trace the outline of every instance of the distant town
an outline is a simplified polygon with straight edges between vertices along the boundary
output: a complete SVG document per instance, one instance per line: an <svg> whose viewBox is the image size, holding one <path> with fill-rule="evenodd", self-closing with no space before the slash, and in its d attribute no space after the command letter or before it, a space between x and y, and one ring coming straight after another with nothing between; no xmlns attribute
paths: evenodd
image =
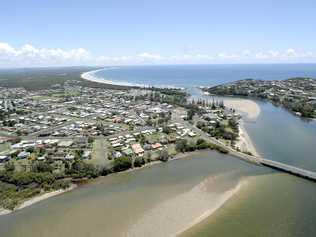
<svg viewBox="0 0 316 237"><path fill-rule="evenodd" d="M50 85L45 88L29 88L12 86L0 88L0 206L6 209L13 209L17 207L25 200L37 195L50 191L69 188L72 184L112 173L141 167L153 162L163 162L183 156L187 152L205 149L215 149L222 153L234 152L251 156L250 150L238 146L240 115L232 109L226 108L223 101L214 100L191 100L185 91L174 89L111 88L97 87L82 80L68 79L62 82Z"/></svg>
<svg viewBox="0 0 316 237"><path fill-rule="evenodd" d="M297 115L307 118L316 118L316 79L308 78L292 78L285 80L271 80L273 81L264 80L246 79L222 85L207 88L203 88L206 93L218 95L227 95L244 96L267 100L276 105L280 105L291 111Z"/></svg>

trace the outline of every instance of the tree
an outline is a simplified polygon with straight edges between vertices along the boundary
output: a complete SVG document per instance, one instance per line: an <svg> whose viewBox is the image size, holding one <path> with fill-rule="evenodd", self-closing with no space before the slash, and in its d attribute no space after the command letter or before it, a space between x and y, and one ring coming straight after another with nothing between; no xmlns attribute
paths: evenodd
<svg viewBox="0 0 316 237"><path fill-rule="evenodd" d="M192 120L194 115L195 115L195 111L193 109L189 109L187 113L187 118L188 120Z"/></svg>
<svg viewBox="0 0 316 237"><path fill-rule="evenodd" d="M72 165L70 170L69 171L70 174L77 178L81 178L86 177L91 178L95 178L99 176L99 171L97 167L92 164L88 164L79 159L75 159L74 163Z"/></svg>
<svg viewBox="0 0 316 237"><path fill-rule="evenodd" d="M4 166L5 170L9 172L13 172L15 170L15 166L13 162L11 161L7 162L6 162Z"/></svg>
<svg viewBox="0 0 316 237"><path fill-rule="evenodd" d="M137 157L134 162L134 166L137 167L142 167L145 163L145 161L143 157Z"/></svg>
<svg viewBox="0 0 316 237"><path fill-rule="evenodd" d="M90 143L90 144L94 142L94 138L90 136L88 138L88 143Z"/></svg>
<svg viewBox="0 0 316 237"><path fill-rule="evenodd" d="M196 143L197 150L198 149L205 149L209 147L209 145L207 141L201 138L199 138Z"/></svg>
<svg viewBox="0 0 316 237"><path fill-rule="evenodd" d="M160 161L167 162L169 158L169 154L167 150L161 150L159 155L159 159Z"/></svg>
<svg viewBox="0 0 316 237"><path fill-rule="evenodd" d="M163 132L167 134L170 134L172 131L170 127L166 126L163 127Z"/></svg>
<svg viewBox="0 0 316 237"><path fill-rule="evenodd" d="M120 158L116 158L113 162L113 168L114 172L118 172L126 170L132 167L132 162L131 158L127 157L118 157Z"/></svg>
<svg viewBox="0 0 316 237"><path fill-rule="evenodd" d="M196 125L199 129L201 129L207 125L202 121L198 121Z"/></svg>
<svg viewBox="0 0 316 237"><path fill-rule="evenodd" d="M35 162L34 163L32 166L32 171L35 172L51 172L55 169L47 162L37 162L39 161Z"/></svg>
<svg viewBox="0 0 316 237"><path fill-rule="evenodd" d="M81 149L77 149L79 150L75 150L75 159L81 159L84 151Z"/></svg>
<svg viewBox="0 0 316 237"><path fill-rule="evenodd" d="M176 150L181 152L185 152L187 148L187 145L188 143L186 139L180 139L182 140L177 140L176 143Z"/></svg>
<svg viewBox="0 0 316 237"><path fill-rule="evenodd" d="M234 118L232 118L228 120L228 124L234 131L238 131L238 121Z"/></svg>

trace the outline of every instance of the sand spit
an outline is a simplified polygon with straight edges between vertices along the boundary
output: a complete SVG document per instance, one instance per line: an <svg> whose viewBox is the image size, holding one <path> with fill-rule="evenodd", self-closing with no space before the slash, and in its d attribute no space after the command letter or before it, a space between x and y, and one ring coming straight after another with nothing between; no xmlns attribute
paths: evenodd
<svg viewBox="0 0 316 237"><path fill-rule="evenodd" d="M261 111L259 105L255 102L251 100L247 99L238 99L236 98L232 99L228 98L227 100L225 97L224 103L228 108L232 108L239 112L245 113L246 114L248 119L251 120L256 120L259 115Z"/></svg>
<svg viewBox="0 0 316 237"><path fill-rule="evenodd" d="M212 186L219 185L220 180L225 177L225 173L219 177L213 176L208 178L187 192L179 195L158 205L144 214L140 219L136 220L135 224L125 233L121 236L139 237L146 236L156 237L154 236L176 236L187 230L211 215L222 206L239 191L244 181L240 181L236 186L231 189L221 192L212 191Z"/></svg>

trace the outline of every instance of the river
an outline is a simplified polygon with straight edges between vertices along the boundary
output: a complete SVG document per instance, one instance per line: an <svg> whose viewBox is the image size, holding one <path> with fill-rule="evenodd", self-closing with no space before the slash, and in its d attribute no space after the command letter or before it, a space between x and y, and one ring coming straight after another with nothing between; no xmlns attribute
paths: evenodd
<svg viewBox="0 0 316 237"><path fill-rule="evenodd" d="M267 169L249 164L229 156L224 156L216 152L200 152L189 157L165 163L155 165L138 171L112 175L104 178L100 178L94 182L67 193L41 202L6 216L0 216L0 236L18 236L31 237L44 236L48 237L53 236L165 236L172 236L176 233L187 228L192 222L203 214L218 208L218 204L228 199L240 188L246 185L248 176L270 173Z"/></svg>

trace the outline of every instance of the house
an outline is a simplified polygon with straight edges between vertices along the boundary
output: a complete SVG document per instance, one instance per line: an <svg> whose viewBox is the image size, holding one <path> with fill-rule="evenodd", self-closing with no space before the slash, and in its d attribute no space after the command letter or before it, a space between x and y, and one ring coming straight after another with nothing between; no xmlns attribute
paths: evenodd
<svg viewBox="0 0 316 237"><path fill-rule="evenodd" d="M3 163L9 160L10 158L10 157L5 155L1 155L0 158L0 163Z"/></svg>
<svg viewBox="0 0 316 237"><path fill-rule="evenodd" d="M65 156L66 161L67 160L73 160L75 157L73 154L69 153Z"/></svg>
<svg viewBox="0 0 316 237"><path fill-rule="evenodd" d="M45 154L44 156L41 156L37 158L38 161L42 161L46 159L46 158Z"/></svg>
<svg viewBox="0 0 316 237"><path fill-rule="evenodd" d="M115 159L118 158L122 157L122 156L121 152L117 151L114 151L116 152L112 152L114 153L112 154Z"/></svg>
<svg viewBox="0 0 316 237"><path fill-rule="evenodd" d="M159 143L156 143L151 145L152 149L158 149L162 147L163 146Z"/></svg>
<svg viewBox="0 0 316 237"><path fill-rule="evenodd" d="M85 150L82 156L84 159L90 159L91 155L91 151L87 150Z"/></svg>
<svg viewBox="0 0 316 237"><path fill-rule="evenodd" d="M187 134L191 137L195 137L197 135L192 131L191 131Z"/></svg>
<svg viewBox="0 0 316 237"><path fill-rule="evenodd" d="M113 148L116 148L122 146L122 144L120 143L113 143L111 144Z"/></svg>
<svg viewBox="0 0 316 237"><path fill-rule="evenodd" d="M133 154L133 151L129 148L125 149L121 151L126 155L129 156Z"/></svg>
<svg viewBox="0 0 316 237"><path fill-rule="evenodd" d="M73 143L73 141L62 141L58 143L58 147L70 147Z"/></svg>
<svg viewBox="0 0 316 237"><path fill-rule="evenodd" d="M23 151L21 152L17 155L18 160L19 159L24 159L30 156L30 152Z"/></svg>
<svg viewBox="0 0 316 237"><path fill-rule="evenodd" d="M140 155L141 156L142 154L143 156L144 150L139 143L134 144L132 146L132 150L133 150L135 154Z"/></svg>

